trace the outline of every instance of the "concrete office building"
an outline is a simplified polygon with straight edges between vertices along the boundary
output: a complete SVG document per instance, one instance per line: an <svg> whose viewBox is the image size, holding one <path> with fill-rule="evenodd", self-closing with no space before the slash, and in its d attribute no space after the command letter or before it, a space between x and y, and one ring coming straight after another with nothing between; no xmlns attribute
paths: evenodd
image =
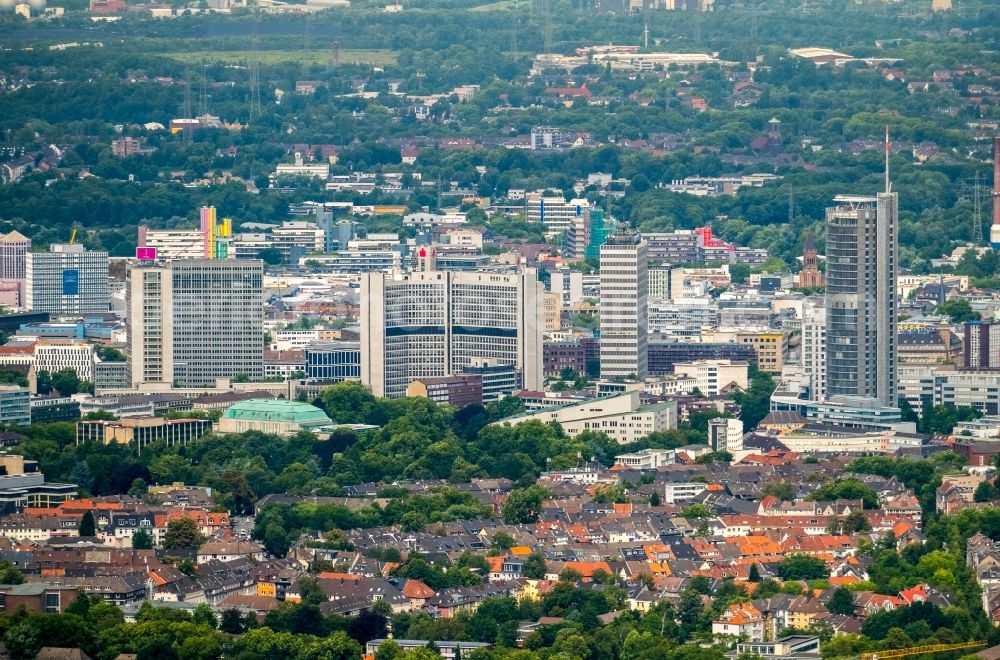
<svg viewBox="0 0 1000 660"><path fill-rule="evenodd" d="M186 230L175 229L152 230L140 225L138 235L138 247L146 247L155 249L157 257L163 260L189 258L204 258L206 241L203 232L197 229Z"/></svg>
<svg viewBox="0 0 1000 660"><path fill-rule="evenodd" d="M539 390L542 385L542 300L544 289L534 269L525 269L518 273L429 271L406 273L365 273L361 279L361 380L377 396L404 397L408 384L416 379L460 374L479 359L502 365L513 365L519 372L522 389Z"/></svg>
<svg viewBox="0 0 1000 660"><path fill-rule="evenodd" d="M885 407L896 407L897 237L898 194L885 191L875 197L841 196L835 199L837 206L826 210L826 349L827 395L876 399Z"/></svg>
<svg viewBox="0 0 1000 660"><path fill-rule="evenodd" d="M243 374L255 381L263 378L263 333L262 264L259 260L186 259L156 264L133 264L126 273L126 298L129 372L132 386L148 383L172 383L182 387L212 387L220 379L227 379Z"/></svg>
<svg viewBox="0 0 1000 660"><path fill-rule="evenodd" d="M810 398L820 400L826 397L826 309L824 304L813 300L807 300L803 308L801 343L802 367L809 380Z"/></svg>
<svg viewBox="0 0 1000 660"><path fill-rule="evenodd" d="M341 341L343 342L314 343L305 347L305 364L306 378L334 382L360 379L360 346L359 342Z"/></svg>
<svg viewBox="0 0 1000 660"><path fill-rule="evenodd" d="M7 426L27 426L31 423L30 406L30 396L28 388L10 384L0 385L0 424Z"/></svg>
<svg viewBox="0 0 1000 660"><path fill-rule="evenodd" d="M304 256L325 252L325 233L317 224L305 221L288 221L270 231L271 247L281 250L285 263L296 264Z"/></svg>
<svg viewBox="0 0 1000 660"><path fill-rule="evenodd" d="M82 380L94 382L94 349L92 345L84 342L61 342L59 343L40 343L35 346L35 357L34 368L36 374L42 371L54 374L64 369L73 369L78 377Z"/></svg>
<svg viewBox="0 0 1000 660"><path fill-rule="evenodd" d="M661 264L648 267L648 296L650 299L671 300L671 273L672 267L667 264Z"/></svg>
<svg viewBox="0 0 1000 660"><path fill-rule="evenodd" d="M109 311L110 303L108 268L109 261L107 252L86 250L81 244L55 244L45 253L27 253L25 265L25 307L35 311L47 311L54 315L79 315L93 313L103 313Z"/></svg>
<svg viewBox="0 0 1000 660"><path fill-rule="evenodd" d="M648 277L647 270L647 244L638 233L624 231L609 237L600 252L600 282L601 376L605 378L626 377L644 378L647 372L647 347L648 335L647 300Z"/></svg>

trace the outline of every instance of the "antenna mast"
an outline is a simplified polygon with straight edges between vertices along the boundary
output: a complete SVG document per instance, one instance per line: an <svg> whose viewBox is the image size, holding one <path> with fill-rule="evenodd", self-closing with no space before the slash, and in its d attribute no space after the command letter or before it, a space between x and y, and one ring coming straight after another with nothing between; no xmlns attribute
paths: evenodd
<svg viewBox="0 0 1000 660"><path fill-rule="evenodd" d="M891 189L890 178L889 163L890 143L889 126L886 124L885 133L885 166L884 170L885 182L885 193L889 194Z"/></svg>

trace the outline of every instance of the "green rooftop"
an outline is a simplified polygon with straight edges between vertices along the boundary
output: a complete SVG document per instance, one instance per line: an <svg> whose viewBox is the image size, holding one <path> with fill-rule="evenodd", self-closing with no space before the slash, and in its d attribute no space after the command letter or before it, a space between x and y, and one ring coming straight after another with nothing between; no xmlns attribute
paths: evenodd
<svg viewBox="0 0 1000 660"><path fill-rule="evenodd" d="M323 426L333 424L332 420L318 407L302 402L279 399L251 399L236 403L228 408L222 416L226 419L238 419L260 421L269 421L295 423L301 426Z"/></svg>

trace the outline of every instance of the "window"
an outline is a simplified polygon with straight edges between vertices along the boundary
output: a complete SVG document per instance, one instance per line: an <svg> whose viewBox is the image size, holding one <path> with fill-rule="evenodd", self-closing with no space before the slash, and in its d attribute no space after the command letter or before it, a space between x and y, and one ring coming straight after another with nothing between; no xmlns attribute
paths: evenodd
<svg viewBox="0 0 1000 660"><path fill-rule="evenodd" d="M46 593L45 596L44 609L46 613L59 613L60 593Z"/></svg>

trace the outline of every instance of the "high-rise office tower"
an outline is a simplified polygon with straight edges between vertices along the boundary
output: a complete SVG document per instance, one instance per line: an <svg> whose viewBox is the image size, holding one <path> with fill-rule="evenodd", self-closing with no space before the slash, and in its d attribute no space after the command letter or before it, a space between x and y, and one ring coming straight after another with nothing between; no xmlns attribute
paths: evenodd
<svg viewBox="0 0 1000 660"><path fill-rule="evenodd" d="M897 406L896 358L897 292L897 230L898 194L889 191L887 172L886 191L874 197L842 196L835 198L837 205L826 212L826 351L827 395L860 397L878 400L883 407Z"/></svg>
<svg viewBox="0 0 1000 660"><path fill-rule="evenodd" d="M110 305L109 282L109 261L107 252L86 250L81 244L53 244L46 253L27 253L25 263L25 306L34 311L47 311L55 315L76 315L108 312Z"/></svg>
<svg viewBox="0 0 1000 660"><path fill-rule="evenodd" d="M623 231L609 237L600 250L600 350L601 376L605 378L628 377L644 378L647 372L647 352L648 330L647 307L648 276L647 269L647 244L637 232Z"/></svg>
<svg viewBox="0 0 1000 660"><path fill-rule="evenodd" d="M363 273L361 284L361 380L376 396L401 397L414 379L459 374L480 359L498 365L512 365L518 370L522 389L539 390L542 386L542 300L544 289L534 269L526 269L518 273L462 272L428 270L403 274L375 272Z"/></svg>
<svg viewBox="0 0 1000 660"><path fill-rule="evenodd" d="M170 383L183 387L214 387L216 380L245 375L255 381L263 378L263 331L262 262L258 260L183 259L167 262L133 264L128 268L126 279L126 301L129 373L131 385L154 382Z"/></svg>
<svg viewBox="0 0 1000 660"><path fill-rule="evenodd" d="M3 304L21 307L25 302L26 256L31 247L31 240L15 230L0 237L0 298Z"/></svg>

